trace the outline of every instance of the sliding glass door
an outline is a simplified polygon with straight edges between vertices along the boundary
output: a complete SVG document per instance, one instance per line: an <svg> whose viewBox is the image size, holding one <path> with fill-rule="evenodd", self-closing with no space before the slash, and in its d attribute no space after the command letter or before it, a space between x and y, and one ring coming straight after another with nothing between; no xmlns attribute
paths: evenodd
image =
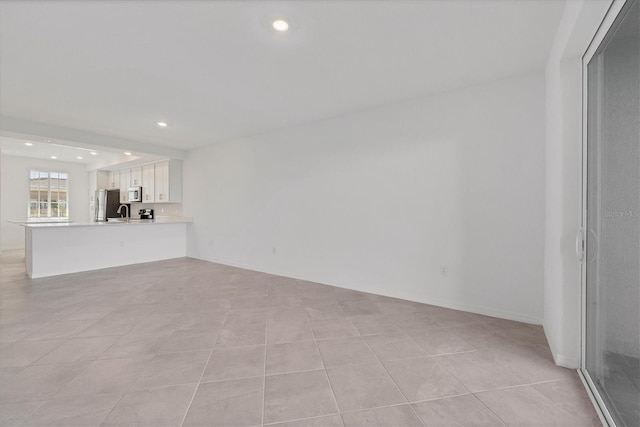
<svg viewBox="0 0 640 427"><path fill-rule="evenodd" d="M640 0L627 0L599 45L589 49L592 53L585 57L586 85L586 130L584 212L584 227L585 249L583 275L585 295L583 323L584 333L582 371L610 423L619 426L640 426Z"/></svg>

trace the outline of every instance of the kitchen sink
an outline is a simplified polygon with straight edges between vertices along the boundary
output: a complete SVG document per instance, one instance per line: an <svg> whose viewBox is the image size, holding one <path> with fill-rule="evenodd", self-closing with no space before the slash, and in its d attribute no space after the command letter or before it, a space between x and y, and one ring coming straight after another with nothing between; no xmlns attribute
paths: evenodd
<svg viewBox="0 0 640 427"><path fill-rule="evenodd" d="M124 218L107 218L107 223L116 223L125 222Z"/></svg>
<svg viewBox="0 0 640 427"><path fill-rule="evenodd" d="M107 224L108 223L122 223L126 222L133 223L148 222L151 220L141 219L137 219L139 218L133 219L129 219L129 221L125 221L125 219L123 218L108 218Z"/></svg>

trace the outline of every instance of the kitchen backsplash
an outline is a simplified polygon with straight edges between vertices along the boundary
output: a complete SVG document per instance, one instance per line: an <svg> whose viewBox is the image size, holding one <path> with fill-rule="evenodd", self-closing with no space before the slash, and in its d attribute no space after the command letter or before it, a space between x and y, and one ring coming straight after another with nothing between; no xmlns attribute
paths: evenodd
<svg viewBox="0 0 640 427"><path fill-rule="evenodd" d="M174 217L177 216L182 216L182 204L180 203L131 203L131 217L136 218L139 216L138 213L140 209L146 209L144 208L154 209L154 213L155 217L168 216Z"/></svg>

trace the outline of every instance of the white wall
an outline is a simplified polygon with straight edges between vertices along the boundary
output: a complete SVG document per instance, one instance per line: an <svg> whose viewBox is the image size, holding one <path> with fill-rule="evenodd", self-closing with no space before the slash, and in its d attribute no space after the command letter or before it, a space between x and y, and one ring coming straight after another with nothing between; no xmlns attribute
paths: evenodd
<svg viewBox="0 0 640 427"><path fill-rule="evenodd" d="M542 73L514 78L266 134L190 151L185 162L184 213L195 218L188 244L189 256L333 285L538 323L543 319L544 132L544 83ZM447 276L440 275L440 266L447 266Z"/></svg>
<svg viewBox="0 0 640 427"><path fill-rule="evenodd" d="M545 191L544 316L544 328L554 359L559 365L575 368L579 366L581 333L580 328L581 298L580 265L575 254L575 238L581 223L581 162L582 142L581 138L582 116L582 56L586 50L609 6L610 0L568 1L550 54L545 73L546 92L545 105L546 117L545 156L546 160Z"/></svg>
<svg viewBox="0 0 640 427"><path fill-rule="evenodd" d="M51 171L69 172L69 207L70 219L76 221L86 221L88 213L88 177L86 167L82 164L77 164L43 159L39 159L2 155L0 159L0 244L1 250L24 248L24 228L6 221L11 220L25 220L27 216L29 193L28 173L29 169Z"/></svg>

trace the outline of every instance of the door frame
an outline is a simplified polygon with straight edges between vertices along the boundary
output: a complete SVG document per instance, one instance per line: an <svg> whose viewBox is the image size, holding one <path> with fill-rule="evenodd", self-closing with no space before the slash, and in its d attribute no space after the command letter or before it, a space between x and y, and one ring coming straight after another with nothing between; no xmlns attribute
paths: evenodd
<svg viewBox="0 0 640 427"><path fill-rule="evenodd" d="M618 16L626 10L633 0L613 0L605 16L582 58L582 149L581 153L582 171L581 183L582 205L581 226L576 247L580 261L581 275L581 360L578 372L587 389L590 397L598 410L602 423L612 427L616 425L612 417L586 368L586 324L587 316L586 279L587 256L586 252L587 226L587 165L588 161L587 150L588 126L588 65L600 47L606 36L613 27Z"/></svg>

